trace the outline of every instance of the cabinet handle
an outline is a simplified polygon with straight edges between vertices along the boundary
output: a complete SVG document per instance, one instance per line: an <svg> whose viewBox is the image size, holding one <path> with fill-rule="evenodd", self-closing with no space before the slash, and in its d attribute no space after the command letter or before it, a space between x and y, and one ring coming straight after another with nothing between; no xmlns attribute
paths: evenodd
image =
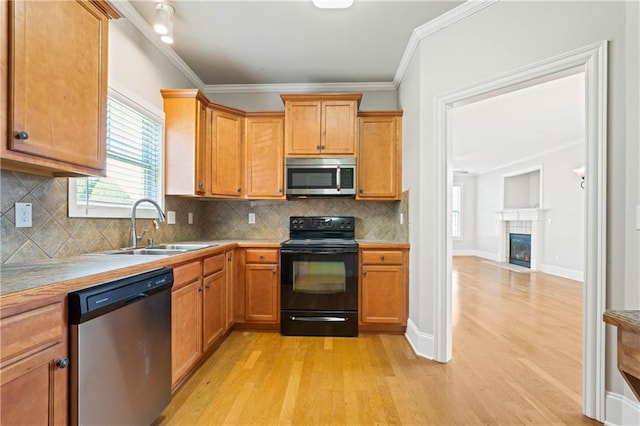
<svg viewBox="0 0 640 426"><path fill-rule="evenodd" d="M383 255L381 255L380 258L383 262L385 260L385 256Z"/></svg>
<svg viewBox="0 0 640 426"><path fill-rule="evenodd" d="M198 287L198 292L203 292L203 288L201 286L199 289Z"/></svg>
<svg viewBox="0 0 640 426"><path fill-rule="evenodd" d="M363 270L363 276L366 276L367 274L367 270Z"/></svg>
<svg viewBox="0 0 640 426"><path fill-rule="evenodd" d="M360 195L361 194L364 192L362 188L360 188L359 191Z"/></svg>
<svg viewBox="0 0 640 426"><path fill-rule="evenodd" d="M320 145L316 145L316 149L319 150L323 149L322 148L322 146Z"/></svg>
<svg viewBox="0 0 640 426"><path fill-rule="evenodd" d="M205 287L206 289L210 289L210 285L208 283Z"/></svg>
<svg viewBox="0 0 640 426"><path fill-rule="evenodd" d="M281 189L280 187L278 190L278 194L279 192L281 194L283 191L282 187Z"/></svg>
<svg viewBox="0 0 640 426"><path fill-rule="evenodd" d="M259 259L262 260L264 259L264 255L259 255Z"/></svg>
<svg viewBox="0 0 640 426"><path fill-rule="evenodd" d="M273 267L272 270L273 273L276 273L277 271L277 267Z"/></svg>
<svg viewBox="0 0 640 426"><path fill-rule="evenodd" d="M66 368L69 364L69 360L66 358L61 359L56 361L56 366L61 369L62 369Z"/></svg>
<svg viewBox="0 0 640 426"><path fill-rule="evenodd" d="M320 145L321 149L325 149L326 147L326 145L321 145L321 147Z"/></svg>
<svg viewBox="0 0 640 426"><path fill-rule="evenodd" d="M27 132L23 131L20 131L16 133L15 138L19 140L25 140L29 139L29 135Z"/></svg>
<svg viewBox="0 0 640 426"><path fill-rule="evenodd" d="M203 186L203 182L199 182L198 185L199 188L203 188L204 184Z"/></svg>
<svg viewBox="0 0 640 426"><path fill-rule="evenodd" d="M240 193L241 192L241 188L237 188L237 192Z"/></svg>
<svg viewBox="0 0 640 426"><path fill-rule="evenodd" d="M231 262L232 258L232 256L230 253L227 258L227 261L230 262Z"/></svg>

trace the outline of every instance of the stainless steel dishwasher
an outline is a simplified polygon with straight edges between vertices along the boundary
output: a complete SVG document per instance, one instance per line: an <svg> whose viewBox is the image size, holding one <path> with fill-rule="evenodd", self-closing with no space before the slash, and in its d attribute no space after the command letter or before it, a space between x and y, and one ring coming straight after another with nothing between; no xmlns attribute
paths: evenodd
<svg viewBox="0 0 640 426"><path fill-rule="evenodd" d="M71 362L71 425L148 425L154 422L171 399L171 287L173 283L173 269L161 268L69 293L69 311Z"/></svg>

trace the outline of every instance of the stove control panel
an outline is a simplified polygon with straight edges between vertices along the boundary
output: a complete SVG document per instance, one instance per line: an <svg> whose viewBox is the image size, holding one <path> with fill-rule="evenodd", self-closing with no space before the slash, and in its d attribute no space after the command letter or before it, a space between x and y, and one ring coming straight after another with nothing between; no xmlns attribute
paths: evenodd
<svg viewBox="0 0 640 426"><path fill-rule="evenodd" d="M351 216L294 216L290 218L290 230L319 231L353 231L354 229L355 218Z"/></svg>

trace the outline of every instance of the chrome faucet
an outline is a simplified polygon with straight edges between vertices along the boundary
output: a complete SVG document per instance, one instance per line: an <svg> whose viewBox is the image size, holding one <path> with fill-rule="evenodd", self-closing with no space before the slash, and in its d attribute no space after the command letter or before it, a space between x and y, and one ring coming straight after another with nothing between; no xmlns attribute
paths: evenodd
<svg viewBox="0 0 640 426"><path fill-rule="evenodd" d="M139 204L143 202L148 202L152 204L156 209L158 214L157 218L157 222L162 223L165 219L165 215L160 207L154 200L146 198L142 198L135 202L132 207L131 220L131 231L130 229L131 237L131 243L132 247L137 247L138 242L146 232L146 230L144 231L142 236L138 237L136 233L136 210ZM157 224L154 219L154 223L157 230Z"/></svg>

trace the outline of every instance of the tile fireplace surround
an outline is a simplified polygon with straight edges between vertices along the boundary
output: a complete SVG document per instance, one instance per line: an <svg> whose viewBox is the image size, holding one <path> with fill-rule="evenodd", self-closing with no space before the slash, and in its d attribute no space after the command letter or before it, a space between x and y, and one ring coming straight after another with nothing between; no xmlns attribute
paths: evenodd
<svg viewBox="0 0 640 426"><path fill-rule="evenodd" d="M531 234L531 264L530 269L533 271L540 271L542 266L543 256L543 252L544 224L546 209L536 209L521 209L505 210L497 212L500 227L498 261L508 263L509 261L509 233L514 233Z"/></svg>

